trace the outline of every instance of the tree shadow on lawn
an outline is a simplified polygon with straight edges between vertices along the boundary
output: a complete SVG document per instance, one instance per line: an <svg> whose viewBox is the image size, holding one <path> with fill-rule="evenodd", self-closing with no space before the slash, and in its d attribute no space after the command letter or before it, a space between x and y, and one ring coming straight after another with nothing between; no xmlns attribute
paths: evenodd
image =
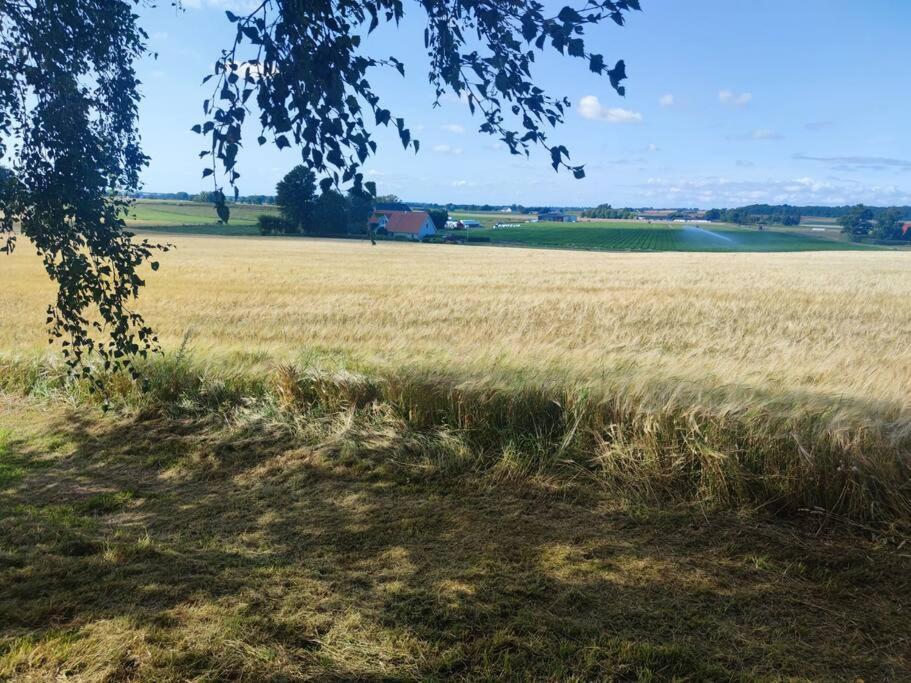
<svg viewBox="0 0 911 683"><path fill-rule="evenodd" d="M825 531L748 514L628 508L610 500L590 484L562 488L544 479L500 480L489 474L447 474L394 461L396 434L320 449L304 447L282 427L260 423L232 429L214 419L180 419L144 416L123 420L19 405L0 419L15 435L6 448L22 461L46 459L38 435L54 434L70 446L67 453L7 486L0 504L0 676L72 675L90 678L275 679L529 678L726 680L785 677L897 679L911 676L906 610L911 594L907 559L844 530Z"/></svg>

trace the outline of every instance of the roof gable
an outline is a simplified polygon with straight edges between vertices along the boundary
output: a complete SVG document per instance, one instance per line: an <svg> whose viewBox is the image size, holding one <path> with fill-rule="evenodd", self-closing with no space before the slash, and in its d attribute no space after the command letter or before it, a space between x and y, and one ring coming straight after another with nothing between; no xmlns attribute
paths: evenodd
<svg viewBox="0 0 911 683"><path fill-rule="evenodd" d="M379 216L385 216L388 220L385 227L389 233L419 234L421 229L430 218L429 214L424 211L375 211L370 220L371 224L379 221Z"/></svg>

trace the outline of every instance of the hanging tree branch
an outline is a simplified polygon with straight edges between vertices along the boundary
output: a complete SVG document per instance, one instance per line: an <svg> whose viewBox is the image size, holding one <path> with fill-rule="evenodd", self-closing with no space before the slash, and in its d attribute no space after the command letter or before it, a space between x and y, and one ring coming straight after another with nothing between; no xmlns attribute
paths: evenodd
<svg viewBox="0 0 911 683"><path fill-rule="evenodd" d="M350 181L358 189L362 184L361 164L378 149L372 137L373 126L395 126L403 146L417 152L420 146L403 120L384 107L367 78L375 67L393 67L405 76L405 65L393 56L377 57L361 54L361 35L375 30L381 22L398 24L405 14L402 0L263 0L248 14L225 13L236 30L232 47L223 51L207 81L214 79L213 95L204 102L205 121L193 127L194 131L210 137L210 147L199 154L212 161L202 174L214 178L220 218L227 219L228 211L216 174L221 169L237 195L238 163L244 123L256 106L260 123L259 145L272 141L278 148L300 146L304 165L323 177L323 189ZM592 73L606 74L617 93L624 96L625 63L621 59L608 69L603 56L589 51L584 42L585 27L608 20L622 26L627 12L641 9L638 0L590 1L577 9L566 6L555 16L545 16L542 3L517 0L419 0L427 18L423 41L430 59L429 81L435 93L434 107L447 92L466 101L472 113L484 119L478 131L499 138L513 154L529 154L535 144L547 150L554 170L567 169L577 178L585 177L583 165L570 165L567 147L549 142L547 130L563 123L569 100L550 96L533 82L532 69L537 54L549 48L562 55L585 60Z"/></svg>

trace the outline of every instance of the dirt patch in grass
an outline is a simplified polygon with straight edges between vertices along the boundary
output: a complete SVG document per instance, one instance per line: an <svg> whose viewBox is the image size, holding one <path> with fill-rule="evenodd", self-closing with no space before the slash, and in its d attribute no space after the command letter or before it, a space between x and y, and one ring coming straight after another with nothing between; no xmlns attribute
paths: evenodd
<svg viewBox="0 0 911 683"><path fill-rule="evenodd" d="M505 479L494 472L453 474L407 463L396 454L394 434L380 433L347 440L341 429L319 447L274 424L228 424L215 418L105 417L86 408L78 413L17 400L0 403L1 458L15 458L21 471L3 483L0 504L0 678L123 680L515 678L605 680L911 679L911 650L907 630L911 600L911 563L907 550L813 518L790 523L753 513L703 513L692 506L668 509L623 506L591 482L560 484L532 477Z"/></svg>

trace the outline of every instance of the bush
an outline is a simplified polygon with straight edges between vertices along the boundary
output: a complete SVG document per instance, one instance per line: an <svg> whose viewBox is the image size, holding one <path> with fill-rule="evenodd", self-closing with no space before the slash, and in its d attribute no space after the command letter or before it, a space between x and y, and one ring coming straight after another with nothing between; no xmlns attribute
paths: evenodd
<svg viewBox="0 0 911 683"><path fill-rule="evenodd" d="M290 222L282 217L268 214L258 215L257 221L259 230L262 235L269 235L294 234L298 232L294 225Z"/></svg>

